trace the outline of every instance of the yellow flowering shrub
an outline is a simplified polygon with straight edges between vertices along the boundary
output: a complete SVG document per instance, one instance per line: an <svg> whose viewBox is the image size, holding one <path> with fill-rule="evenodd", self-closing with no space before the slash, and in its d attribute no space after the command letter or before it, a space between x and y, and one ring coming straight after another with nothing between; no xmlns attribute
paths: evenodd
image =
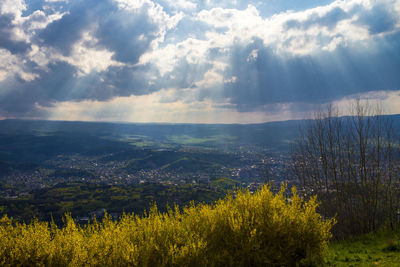
<svg viewBox="0 0 400 267"><path fill-rule="evenodd" d="M52 223L34 221L30 224L17 223L6 216L0 219L0 266L223 266L278 266L319 265L323 263L331 228L335 220L324 220L316 211L318 204L315 198L303 202L294 189L290 202L284 195L285 187L279 193L274 195L268 186L264 187L251 195L248 191L238 191L235 198L228 196L212 205L201 204L197 206L193 204L180 210L177 206L165 213L159 212L156 205L143 217L133 214L124 215L117 221L113 221L108 215L100 222L95 220L84 226L77 225L70 215L66 215L65 226L60 228Z"/></svg>

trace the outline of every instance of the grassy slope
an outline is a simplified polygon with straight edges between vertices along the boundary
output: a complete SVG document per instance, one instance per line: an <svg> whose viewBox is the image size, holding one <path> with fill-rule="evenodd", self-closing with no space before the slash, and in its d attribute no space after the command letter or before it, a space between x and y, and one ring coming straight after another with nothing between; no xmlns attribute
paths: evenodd
<svg viewBox="0 0 400 267"><path fill-rule="evenodd" d="M396 266L400 266L400 232L395 233L390 231L375 233L368 234L360 237L347 239L345 240L332 242L329 247L329 254L327 260L328 266Z"/></svg>

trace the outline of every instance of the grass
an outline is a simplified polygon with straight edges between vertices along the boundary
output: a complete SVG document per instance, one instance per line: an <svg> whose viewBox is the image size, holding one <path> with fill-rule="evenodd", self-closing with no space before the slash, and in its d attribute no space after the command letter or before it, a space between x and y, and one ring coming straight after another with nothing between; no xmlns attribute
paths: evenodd
<svg viewBox="0 0 400 267"><path fill-rule="evenodd" d="M329 251L327 259L327 265L330 266L394 266L400 266L400 232L386 231L383 232L373 233L358 237L351 238L339 241L333 241L329 246Z"/></svg>
<svg viewBox="0 0 400 267"><path fill-rule="evenodd" d="M141 148L156 147L167 148L172 147L167 145L166 145L150 139L148 136L142 135L121 135L120 137L116 138L104 138L117 141L127 143L130 145L135 146Z"/></svg>
<svg viewBox="0 0 400 267"><path fill-rule="evenodd" d="M211 183L214 187L215 186L221 187L227 189L231 189L241 184L237 181L233 179L221 177L217 180L212 181Z"/></svg>

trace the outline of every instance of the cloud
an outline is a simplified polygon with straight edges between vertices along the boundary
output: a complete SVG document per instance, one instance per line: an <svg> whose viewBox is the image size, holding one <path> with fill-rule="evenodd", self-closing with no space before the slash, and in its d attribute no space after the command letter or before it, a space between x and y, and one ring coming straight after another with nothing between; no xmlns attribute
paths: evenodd
<svg viewBox="0 0 400 267"><path fill-rule="evenodd" d="M1 14L0 17L0 47L6 49L12 53L14 54L18 53L22 53L26 51L29 47L29 44L23 41L17 39L14 33L14 27L12 23L13 21L13 16L9 14Z"/></svg>
<svg viewBox="0 0 400 267"><path fill-rule="evenodd" d="M182 17L181 13L171 16L166 13L160 5L148 0L138 1L117 0L119 11L114 15L110 15L103 19L99 24L96 36L101 44L115 52L115 59L122 62L137 63L140 56L146 51L157 47L159 42L163 42L166 31L174 28Z"/></svg>
<svg viewBox="0 0 400 267"><path fill-rule="evenodd" d="M120 62L116 61L112 59L115 53L103 48L98 48L98 39L92 36L90 32L86 32L82 34L82 38L74 44L72 48L71 55L67 57L60 55L58 56L58 60L67 62L79 69L79 75L86 75L91 73L92 71L97 72L106 71L109 67L114 66L124 66L124 64Z"/></svg>
<svg viewBox="0 0 400 267"><path fill-rule="evenodd" d="M322 6L299 12L287 12L278 14L268 18L262 18L255 6L249 5L245 10L215 8L199 12L196 19L205 22L215 28L207 35L219 43L239 44L246 45L250 43L255 39L263 40L263 45L272 49L276 52L281 54L288 53L296 55L307 55L320 52L322 50L334 50L337 46L371 39L377 34L389 34L399 29L399 10L394 8L393 1L385 1L385 4L375 4L370 1L336 1L326 6Z"/></svg>
<svg viewBox="0 0 400 267"><path fill-rule="evenodd" d="M46 118L54 120L63 120L106 121L164 122L187 123L257 123L261 122L293 118L289 110L284 107L281 106L276 112L268 114L261 112L239 112L230 108L226 108L222 105L216 108L210 100L187 103L180 101L163 103L160 99L168 91L163 90L147 95L139 96L119 97L106 101L94 101L88 100L80 102L60 102L51 107L44 107L37 105L37 109L46 114L51 114ZM286 109L283 113L282 108Z"/></svg>
<svg viewBox="0 0 400 267"><path fill-rule="evenodd" d="M362 9L358 17L357 22L362 25L366 26L368 29L370 34L374 35L378 34L392 31L399 27L399 21L398 14L399 10L393 10L392 2L384 1L378 4L368 7Z"/></svg>
<svg viewBox="0 0 400 267"><path fill-rule="evenodd" d="M279 14L270 18L262 18L256 8L250 5L244 10L216 8L199 12L196 19L209 24L213 28L206 33L206 40L190 40L201 53L195 59L209 62L211 70L214 62L208 58L212 50L222 56L228 54L229 62L228 67L223 73L223 79L229 81L229 77L236 77L235 83L226 82L221 97L230 99L240 111L258 110L273 103L325 103L353 93L384 89L391 90L400 88L400 81L396 72L399 68L399 59L395 50L399 48L398 19L399 10L393 7L393 2L378 4L368 1L352 1L344 2L338 1L329 5L300 12L290 12ZM209 88L214 84L214 90L203 90L207 97L215 98L220 87L220 79L214 79L214 82L203 83L195 82L198 87ZM173 45L169 45L169 49L190 57L190 53ZM367 19L379 14L387 19L383 21ZM165 64L173 74L173 66ZM204 75L211 75L207 70ZM203 76L209 81L209 77Z"/></svg>
<svg viewBox="0 0 400 267"><path fill-rule="evenodd" d="M33 80L38 77L38 75L30 72L25 68L24 64L24 60L19 57L21 56L14 55L9 51L5 49L0 49L0 63L1 61L0 70L0 83L8 79L14 79L14 78L22 80L24 82L29 82ZM0 91L0 96L2 93L0 89Z"/></svg>
<svg viewBox="0 0 400 267"><path fill-rule="evenodd" d="M25 3L22 1L17 1L5 0L0 3L0 47L4 48L8 50L13 53L20 53L26 51L28 46L25 41L19 39L16 29L16 20L21 17L22 12L26 9Z"/></svg>
<svg viewBox="0 0 400 267"><path fill-rule="evenodd" d="M5 1L0 2L0 117L60 117L69 108L90 114L90 118L112 120L112 117L135 121L127 112L117 111L123 108L130 110L127 103L132 100L143 112L154 109L149 116L141 115L140 120L156 120L156 115L170 114L162 120L197 121L217 121L212 116L219 114L228 121L228 113L241 121L250 116L249 121L278 119L280 112L285 119L305 115L318 105L360 94L366 95L370 92L400 90L400 0L303 1L269 1L268 3L257 1L122 0L30 1ZM84 105L92 107L93 111L89 112Z"/></svg>
<svg viewBox="0 0 400 267"><path fill-rule="evenodd" d="M391 11L390 27L377 25L378 21L363 19L383 10L397 10L388 4L379 6L367 1L351 1L347 2L335 2L327 6L319 7L301 12L289 12L263 19L256 8L250 5L245 10L216 8L201 11L193 18L211 26L203 39L189 38L181 42L168 44L164 47L143 55L140 63L155 64L161 76L168 75L174 77L179 76L182 58L187 65L206 66L206 70L201 72L202 77L182 85L183 89L195 85L199 99L208 98L227 98L241 111L257 110L274 103L325 103L353 93L384 89L395 89L400 87L400 81L396 72L399 68L399 59L394 51L399 47L396 18L393 14L399 14ZM214 72L215 64L222 64L226 66L221 72ZM386 31L371 31L372 28L379 28ZM221 81L227 81L222 88ZM231 82L231 77L235 77L235 82Z"/></svg>
<svg viewBox="0 0 400 267"><path fill-rule="evenodd" d="M21 17L23 11L26 10L26 5L24 1L25 0L3 0L0 5L0 13L3 14L10 14L14 16L12 17Z"/></svg>
<svg viewBox="0 0 400 267"><path fill-rule="evenodd" d="M174 8L180 10L193 10L197 8L198 6L198 4L191 1L183 0L174 0L176 1L170 0L166 0L165 2L170 6L168 7Z"/></svg>
<svg viewBox="0 0 400 267"><path fill-rule="evenodd" d="M14 1L4 0L0 5L0 46L8 50L13 53L22 53L27 51L30 47L31 39L36 33L36 31L46 28L46 26L54 21L59 20L65 13L53 12L47 14L41 10L36 10L27 16L23 16L23 12L27 10L27 7L24 1Z"/></svg>
<svg viewBox="0 0 400 267"><path fill-rule="evenodd" d="M35 42L41 45L39 46L51 47L58 50L58 52L66 56L70 55L74 43L81 39L83 32L88 30L96 19L95 15L96 11L101 11L101 5L96 1L91 0L87 1L74 1L74 2L68 12L60 19L51 23L44 29L37 34Z"/></svg>
<svg viewBox="0 0 400 267"><path fill-rule="evenodd" d="M357 46L336 48L334 52L324 51L315 56L284 56L276 54L273 50L263 47L260 41L246 47L238 47L234 49L235 58L232 62L232 75L237 77L237 82L226 84L224 89L226 97L231 98L233 103L238 104L238 109L249 110L258 109L265 104L291 102L318 103L324 103L341 98L345 95L383 89L392 90L400 88L400 78L397 74L400 64L397 50L400 46L400 34L395 34L377 40L373 43L374 49L362 48ZM258 56L255 60L249 61L249 57L254 49L258 49ZM388 40L391 45L387 45Z"/></svg>

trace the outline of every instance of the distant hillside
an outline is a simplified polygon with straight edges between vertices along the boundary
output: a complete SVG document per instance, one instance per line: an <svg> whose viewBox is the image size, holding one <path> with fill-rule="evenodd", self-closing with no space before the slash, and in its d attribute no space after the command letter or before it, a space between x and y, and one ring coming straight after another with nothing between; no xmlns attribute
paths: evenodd
<svg viewBox="0 0 400 267"><path fill-rule="evenodd" d="M136 140L140 139L145 140L149 138L166 143L174 143L188 145L203 145L234 144L238 145L242 144L265 145L283 148L290 141L296 138L300 126L310 122L310 120L296 120L277 122L270 122L258 124L149 124L90 122L51 121L15 120L0 120L0 134L18 136L25 135L46 136L60 134L67 134L72 135L106 137L129 141L129 138ZM400 114L396 115L387 115L383 116L393 121L395 128L400 129Z"/></svg>
<svg viewBox="0 0 400 267"><path fill-rule="evenodd" d="M44 137L49 136L65 135L76 136L74 135L87 136L106 137L112 139L123 141L149 141L151 140L164 143L187 145L213 146L236 145L244 145L248 144L255 145L273 146L282 148L286 146L289 141L295 138L298 127L305 121L296 121L274 122L259 124L139 124L117 123L85 122L51 121L4 120L0 122L0 134L16 136L29 135L40 136Z"/></svg>
<svg viewBox="0 0 400 267"><path fill-rule="evenodd" d="M89 122L14 120L0 120L0 156L1 166L0 170L3 174L11 172L17 166L11 166L10 163L33 163L38 164L60 155L78 154L88 156L101 156L103 162L113 160L126 160L137 159L137 163L132 163L129 167L134 169L136 164L140 163L153 165L159 167L180 168L179 162L183 158L174 154L169 161L158 162L159 155L153 155L149 158L145 149L162 150L171 150L188 146L194 147L234 151L239 149L250 150L254 149L268 151L276 151L280 152L289 151L290 145L298 136L299 129L311 120L286 121L257 124L144 124ZM400 115L384 116L393 121L394 126L400 133ZM186 163L193 163L199 159L193 158L186 158ZM201 158L198 164L202 165L204 162Z"/></svg>

